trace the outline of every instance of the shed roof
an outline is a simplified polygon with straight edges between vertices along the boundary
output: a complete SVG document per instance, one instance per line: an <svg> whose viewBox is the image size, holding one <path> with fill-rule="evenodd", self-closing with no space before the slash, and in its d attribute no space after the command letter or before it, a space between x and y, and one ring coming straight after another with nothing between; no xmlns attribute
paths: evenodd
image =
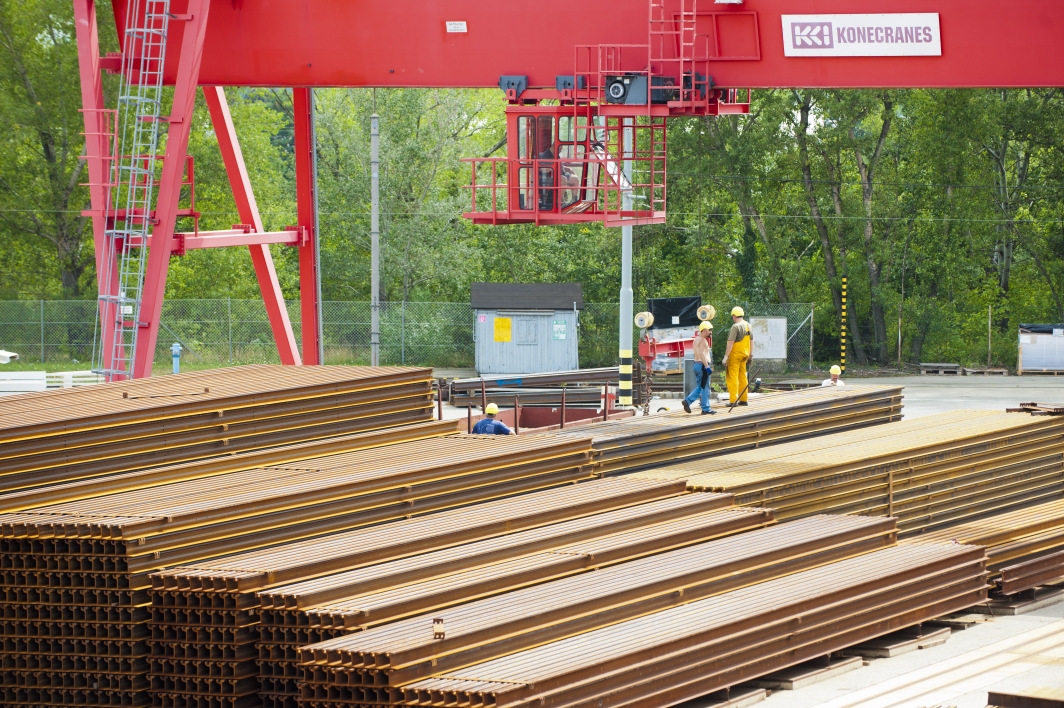
<svg viewBox="0 0 1064 708"><path fill-rule="evenodd" d="M581 283L552 283L530 284L508 283L471 283L471 307L475 309L516 310L563 310L575 308L584 309Z"/></svg>

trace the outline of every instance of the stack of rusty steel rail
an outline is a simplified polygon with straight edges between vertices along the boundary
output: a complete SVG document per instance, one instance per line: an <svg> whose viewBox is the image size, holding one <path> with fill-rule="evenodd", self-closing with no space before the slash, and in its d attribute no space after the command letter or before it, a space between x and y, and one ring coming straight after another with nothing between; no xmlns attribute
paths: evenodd
<svg viewBox="0 0 1064 708"><path fill-rule="evenodd" d="M514 655L576 635L589 636L640 617L659 617L677 606L695 604L706 598L725 595L741 588L770 586L779 578L822 566L843 568L847 559L878 554L897 543L894 520L851 516L819 516L712 540L442 609L437 609L302 648L300 652L304 673L300 705L327 706L399 703L415 699L424 680L499 657ZM967 548L973 588L981 589L982 549ZM476 699L466 704L461 697L432 696L439 705L479 705ZM541 658L540 669L559 666L548 654Z"/></svg>
<svg viewBox="0 0 1064 708"><path fill-rule="evenodd" d="M568 407L598 407L602 405L603 385L617 382L619 377L619 367L602 368L532 374L492 376L480 378L454 379L447 386L450 395L446 400L456 407L476 407L492 403L505 407L513 406L516 397L522 406L557 406L564 399Z"/></svg>
<svg viewBox="0 0 1064 708"><path fill-rule="evenodd" d="M175 568L153 574L150 595L152 608L151 675L153 692L162 706L260 705L256 644L260 638L257 626L259 601L254 593L277 585L413 556L410 562L417 566L417 554L640 503L684 494L683 485L673 482L610 479L551 489L359 530L316 538Z"/></svg>
<svg viewBox="0 0 1064 708"><path fill-rule="evenodd" d="M0 515L0 550L5 566L2 570L5 654L4 704L136 705L147 697L149 620L148 603L149 573L171 566L344 530L593 477L590 444L584 439L561 445L549 439L452 435L269 465L153 486L139 477L130 490ZM231 691L240 683L238 678L217 681ZM238 631L231 625L216 628L219 636ZM320 572L348 568L341 562ZM202 679L188 674L189 686Z"/></svg>
<svg viewBox="0 0 1064 708"><path fill-rule="evenodd" d="M842 388L826 387L767 395L751 400L749 406L735 408L729 413L722 407L715 416L690 415L682 412L633 418L596 424L591 426L539 433L559 439L592 435L599 471L605 474L621 473L704 456L708 453L719 454L899 420L902 415L902 387L855 385Z"/></svg>
<svg viewBox="0 0 1064 708"><path fill-rule="evenodd" d="M772 506L781 520L821 513L838 513L895 516L903 536L955 524L976 516L1031 504L1064 494L1064 418L1023 416L992 411L957 411L881 426L715 457L636 473L642 479L685 479L690 489L734 493L738 504Z"/></svg>
<svg viewBox="0 0 1064 708"><path fill-rule="evenodd" d="M301 367L252 365L3 397L0 406L0 492L193 460L218 455L432 420L433 404L431 369L403 367Z"/></svg>
<svg viewBox="0 0 1064 708"><path fill-rule="evenodd" d="M260 662L263 700L267 708L295 706L299 696L299 648L416 613L538 582L569 575L759 527L773 522L772 510L733 508L731 495L685 494L385 563L260 592Z"/></svg>
<svg viewBox="0 0 1064 708"><path fill-rule="evenodd" d="M952 542L985 546L987 550L988 568L1002 595L1010 595L1032 589L1049 581L1064 577L1064 501L1059 494L1055 500L975 520L915 537L908 541L913 543L934 542Z"/></svg>
<svg viewBox="0 0 1064 708"><path fill-rule="evenodd" d="M464 430L464 421L446 420L392 427L365 432L343 435L240 453L211 457L201 460L73 481L0 494L0 513L9 513L43 506L104 496L248 470L274 467L337 454L450 435Z"/></svg>
<svg viewBox="0 0 1064 708"><path fill-rule="evenodd" d="M986 595L982 547L940 544L895 546L691 601L674 591L672 607L583 632L565 632L552 641L549 628L507 635L494 632L490 626L514 627L482 616L465 618L462 607L439 613L440 637L433 639L430 616L421 617L403 634L396 631L402 622L303 649L307 663L302 706L320 708L388 703L403 705L524 707L670 705L693 699L982 601ZM603 587L584 601L596 606L610 591ZM577 597L565 595L544 611Z"/></svg>

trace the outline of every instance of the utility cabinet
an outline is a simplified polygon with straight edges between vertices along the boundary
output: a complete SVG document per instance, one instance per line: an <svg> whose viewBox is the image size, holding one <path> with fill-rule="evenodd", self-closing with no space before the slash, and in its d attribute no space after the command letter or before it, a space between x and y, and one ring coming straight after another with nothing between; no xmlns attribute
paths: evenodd
<svg viewBox="0 0 1064 708"><path fill-rule="evenodd" d="M578 343L579 311L583 309L582 286L578 283L544 284L473 283L471 287L471 306L474 318L475 356L476 369L480 375L525 374L574 370L579 368Z"/></svg>

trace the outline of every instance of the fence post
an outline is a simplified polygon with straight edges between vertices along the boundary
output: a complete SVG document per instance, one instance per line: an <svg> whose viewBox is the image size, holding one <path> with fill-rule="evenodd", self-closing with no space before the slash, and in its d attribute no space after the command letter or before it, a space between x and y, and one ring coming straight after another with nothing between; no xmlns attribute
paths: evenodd
<svg viewBox="0 0 1064 708"><path fill-rule="evenodd" d="M232 364L233 360L232 326L231 297L227 297L227 308L228 330L228 339L229 363Z"/></svg>
<svg viewBox="0 0 1064 708"><path fill-rule="evenodd" d="M45 360L45 302L42 298L40 302L40 358L42 365Z"/></svg>
<svg viewBox="0 0 1064 708"><path fill-rule="evenodd" d="M406 302L404 297L401 306L401 364L405 365L405 318Z"/></svg>
<svg viewBox="0 0 1064 708"><path fill-rule="evenodd" d="M809 370L813 370L813 353L814 331L813 331L815 319L815 304L811 305L810 320L810 336L809 359Z"/></svg>

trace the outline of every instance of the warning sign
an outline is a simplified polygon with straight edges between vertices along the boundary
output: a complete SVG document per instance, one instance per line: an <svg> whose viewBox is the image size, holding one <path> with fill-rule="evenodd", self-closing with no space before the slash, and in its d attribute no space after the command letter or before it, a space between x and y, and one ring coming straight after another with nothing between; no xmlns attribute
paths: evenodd
<svg viewBox="0 0 1064 708"><path fill-rule="evenodd" d="M507 317L494 317L494 342L512 342L512 319Z"/></svg>
<svg viewBox="0 0 1064 708"><path fill-rule="evenodd" d="M553 320L553 327L552 331L554 340L566 340L566 320Z"/></svg>

